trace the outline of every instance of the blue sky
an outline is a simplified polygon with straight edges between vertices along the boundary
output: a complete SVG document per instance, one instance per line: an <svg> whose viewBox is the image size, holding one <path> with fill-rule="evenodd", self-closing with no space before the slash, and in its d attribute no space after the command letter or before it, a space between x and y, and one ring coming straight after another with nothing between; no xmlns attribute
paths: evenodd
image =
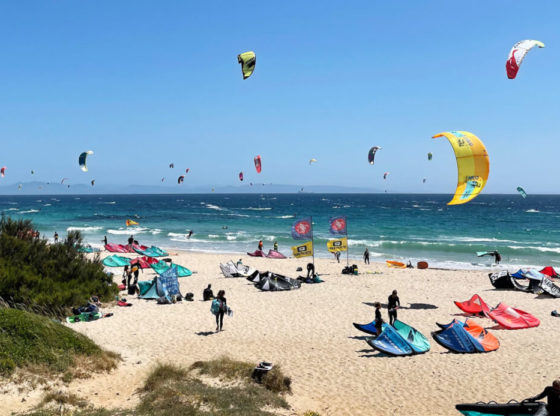
<svg viewBox="0 0 560 416"><path fill-rule="evenodd" d="M558 152L560 40L558 2L492 1L488 2L414 1L297 2L83 1L5 1L0 8L0 132L2 139L0 165L9 167L0 185L36 180L53 182L69 176L71 183L88 183L94 177L97 185L160 185L164 175L172 187L181 171L191 168L182 187L238 185L238 171L245 171L246 181L282 184L362 186L392 191L454 193L457 177L452 147L443 139L431 140L433 134L448 130L470 130L484 141L490 156L490 177L484 193L511 193L520 184L530 193L560 193L557 169ZM544 41L546 48L529 52L516 80L507 80L504 62L513 43L524 38ZM249 49L258 54L254 76L243 82L236 55ZM89 159L90 172L82 173L77 166L78 153L91 149L96 153ZM367 152L372 145L382 146L374 166L367 164ZM252 158L259 153L263 160L263 173L256 175ZM434 159L428 163L426 153L432 151ZM308 159L316 158L319 162L309 167ZM385 170L391 172L386 182L382 177Z"/></svg>

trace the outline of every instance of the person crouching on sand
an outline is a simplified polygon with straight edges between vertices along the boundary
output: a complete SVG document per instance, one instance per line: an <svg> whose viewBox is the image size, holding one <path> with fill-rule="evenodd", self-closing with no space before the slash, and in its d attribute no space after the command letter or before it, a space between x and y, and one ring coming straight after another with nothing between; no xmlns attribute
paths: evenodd
<svg viewBox="0 0 560 416"><path fill-rule="evenodd" d="M560 379L558 379L553 381L552 385L545 388L543 392L536 396L526 399L526 401L533 402L547 397L547 404L546 408L549 415L560 415Z"/></svg>
<svg viewBox="0 0 560 416"><path fill-rule="evenodd" d="M215 297L211 288L211 283L210 285L209 283L207 288L203 290L203 301L208 301L213 299Z"/></svg>

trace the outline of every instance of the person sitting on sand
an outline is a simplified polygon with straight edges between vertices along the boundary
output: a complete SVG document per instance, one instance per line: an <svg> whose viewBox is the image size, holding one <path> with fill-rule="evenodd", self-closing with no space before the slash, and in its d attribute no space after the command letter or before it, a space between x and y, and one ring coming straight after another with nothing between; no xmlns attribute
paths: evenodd
<svg viewBox="0 0 560 416"><path fill-rule="evenodd" d="M243 264L242 261L241 257L237 262L236 265L238 267Z"/></svg>
<svg viewBox="0 0 560 416"><path fill-rule="evenodd" d="M400 302L399 298L397 294L397 290L393 290L391 295L388 298L388 311L390 323L390 325L393 325L395 320L397 319L397 310L400 306Z"/></svg>
<svg viewBox="0 0 560 416"><path fill-rule="evenodd" d="M213 292L211 288L211 283L210 285L209 283L207 288L203 290L203 301L208 301L214 298L214 296Z"/></svg>
<svg viewBox="0 0 560 416"><path fill-rule="evenodd" d="M381 306L380 302L376 302L374 303L375 311L375 327L377 332L377 336L381 334L383 321L381 313Z"/></svg>
<svg viewBox="0 0 560 416"><path fill-rule="evenodd" d="M549 415L560 415L560 379L558 379L553 381L552 386L547 386L539 395L526 399L526 401L533 402L547 397L547 404L546 408Z"/></svg>

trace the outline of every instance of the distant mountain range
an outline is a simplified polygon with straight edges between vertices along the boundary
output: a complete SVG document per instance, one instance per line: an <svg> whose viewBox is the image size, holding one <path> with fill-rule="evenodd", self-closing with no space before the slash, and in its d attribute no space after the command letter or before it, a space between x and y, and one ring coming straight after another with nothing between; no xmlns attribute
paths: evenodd
<svg viewBox="0 0 560 416"><path fill-rule="evenodd" d="M178 194L201 193L261 193L378 193L383 191L372 188L314 185L307 186L280 184L261 184L233 186L196 186L180 185L170 186L130 185L126 186L108 185L96 185L92 187L90 184L68 184L36 182L26 182L0 186L0 195L44 195L107 194Z"/></svg>

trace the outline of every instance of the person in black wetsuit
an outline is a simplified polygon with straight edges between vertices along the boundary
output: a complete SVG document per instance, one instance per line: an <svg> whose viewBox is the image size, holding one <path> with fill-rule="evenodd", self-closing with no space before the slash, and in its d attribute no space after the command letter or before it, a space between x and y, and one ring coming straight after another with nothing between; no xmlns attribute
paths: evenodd
<svg viewBox="0 0 560 416"><path fill-rule="evenodd" d="M526 399L528 401L533 402L547 397L547 404L546 408L549 415L560 415L560 380L553 380L552 386L547 386L539 395Z"/></svg>
<svg viewBox="0 0 560 416"><path fill-rule="evenodd" d="M400 308L400 302L399 298L397 294L397 290L393 290L391 295L388 298L388 311L390 323L390 325L393 325L395 320L397 319L397 310L399 306Z"/></svg>
<svg viewBox="0 0 560 416"><path fill-rule="evenodd" d="M307 278L313 278L315 275L315 268L313 263L308 263L307 266Z"/></svg>
<svg viewBox="0 0 560 416"><path fill-rule="evenodd" d="M381 306L380 302L376 302L374 303L375 311L375 326L377 333L377 335L381 334L383 321L381 313Z"/></svg>
<svg viewBox="0 0 560 416"><path fill-rule="evenodd" d="M368 248L366 248L363 255L364 261L365 264L369 264L370 263L369 256L369 252Z"/></svg>
<svg viewBox="0 0 560 416"><path fill-rule="evenodd" d="M501 256L498 251L494 251L491 253L495 258L496 265L497 264L499 264L501 260Z"/></svg>
<svg viewBox="0 0 560 416"><path fill-rule="evenodd" d="M216 299L219 301L220 305L219 309L216 315L216 322L217 326L216 328L216 332L221 331L223 326L223 322L224 314L226 313L227 309L227 302L225 296L225 292L224 290L220 290L217 295Z"/></svg>

